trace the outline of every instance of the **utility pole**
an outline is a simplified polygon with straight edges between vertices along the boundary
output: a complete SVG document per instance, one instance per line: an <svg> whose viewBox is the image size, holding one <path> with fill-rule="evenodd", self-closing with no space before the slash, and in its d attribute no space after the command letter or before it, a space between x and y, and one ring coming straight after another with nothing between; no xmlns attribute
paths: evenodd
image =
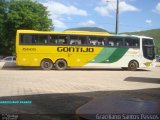
<svg viewBox="0 0 160 120"><path fill-rule="evenodd" d="M116 13L116 24L115 33L118 34L118 28L119 16L119 0L117 0L117 4Z"/></svg>

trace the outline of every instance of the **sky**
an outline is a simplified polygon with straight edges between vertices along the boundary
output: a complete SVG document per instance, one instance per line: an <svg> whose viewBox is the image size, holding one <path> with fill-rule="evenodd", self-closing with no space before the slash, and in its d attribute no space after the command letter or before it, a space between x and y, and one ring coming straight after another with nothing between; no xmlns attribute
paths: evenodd
<svg viewBox="0 0 160 120"><path fill-rule="evenodd" d="M116 10L116 0L39 0L37 1L41 3L45 6L46 6L51 18L54 25L55 31L62 31L66 29L78 27L99 27L105 29L110 32L115 32ZM160 0L119 0L119 29L119 33L124 32L131 32L147 30L160 28Z"/></svg>

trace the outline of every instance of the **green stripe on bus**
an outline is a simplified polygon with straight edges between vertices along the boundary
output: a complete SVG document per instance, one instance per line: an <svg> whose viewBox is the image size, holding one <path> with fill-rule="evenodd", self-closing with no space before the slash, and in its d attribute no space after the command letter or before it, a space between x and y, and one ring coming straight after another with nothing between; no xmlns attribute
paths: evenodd
<svg viewBox="0 0 160 120"><path fill-rule="evenodd" d="M103 63L111 63L116 62L122 58L124 54L128 51L129 48L117 48L112 54L109 58L104 61L100 62Z"/></svg>
<svg viewBox="0 0 160 120"><path fill-rule="evenodd" d="M92 63L102 63L100 62L104 61L110 57L117 48L103 48L101 52L93 59L95 60L90 62Z"/></svg>

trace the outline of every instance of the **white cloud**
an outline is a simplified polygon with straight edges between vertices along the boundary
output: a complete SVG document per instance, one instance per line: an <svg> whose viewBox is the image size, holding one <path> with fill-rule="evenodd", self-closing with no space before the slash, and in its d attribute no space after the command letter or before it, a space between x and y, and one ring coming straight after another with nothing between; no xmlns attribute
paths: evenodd
<svg viewBox="0 0 160 120"><path fill-rule="evenodd" d="M109 9L109 7L102 6L98 6L95 8L95 12L96 11L102 15L103 16L110 16L110 12L114 11L111 9Z"/></svg>
<svg viewBox="0 0 160 120"><path fill-rule="evenodd" d="M84 26L92 26L96 24L93 20L87 20L89 21L79 23L79 25Z"/></svg>
<svg viewBox="0 0 160 120"><path fill-rule="evenodd" d="M156 5L155 10L156 12L160 14L160 2Z"/></svg>
<svg viewBox="0 0 160 120"><path fill-rule="evenodd" d="M152 25L152 20L147 19L145 22L146 23L150 25Z"/></svg>
<svg viewBox="0 0 160 120"><path fill-rule="evenodd" d="M119 5L120 9L120 12L135 11L139 11L139 9L134 6L130 5L123 1L122 2L121 1Z"/></svg>
<svg viewBox="0 0 160 120"><path fill-rule="evenodd" d="M66 24L61 21L57 19L54 19L53 22L55 26L55 27L62 28L67 28L67 26L65 25Z"/></svg>
<svg viewBox="0 0 160 120"><path fill-rule="evenodd" d="M47 3L41 3L45 6L49 8L48 9L51 14L60 15L64 14L69 15L74 15L87 16L88 15L86 11L75 7L76 6L68 5L68 6L61 3L49 0L50 1L45 2Z"/></svg>
<svg viewBox="0 0 160 120"><path fill-rule="evenodd" d="M57 2L52 0L48 0L44 2L40 2L45 6L46 6L48 11L49 11L50 17L53 21L54 26L59 28L67 28L67 25L63 22L65 19L65 18L61 15L75 15L82 16L86 16L89 14L84 10L80 9L72 5L65 5L59 2ZM67 18L66 19L71 20L73 19L70 17L69 17Z"/></svg>
<svg viewBox="0 0 160 120"><path fill-rule="evenodd" d="M71 17L67 17L67 19L71 21L73 19Z"/></svg>
<svg viewBox="0 0 160 120"><path fill-rule="evenodd" d="M101 0L100 4L96 7L95 6L95 11L96 11L102 15L103 16L110 16L112 12L115 12L116 10L116 3L117 5L116 0L111 0L113 1L109 0L111 1ZM126 1L120 1L119 4L119 10L122 14L122 12L135 11L139 11L139 9L132 5L126 3Z"/></svg>

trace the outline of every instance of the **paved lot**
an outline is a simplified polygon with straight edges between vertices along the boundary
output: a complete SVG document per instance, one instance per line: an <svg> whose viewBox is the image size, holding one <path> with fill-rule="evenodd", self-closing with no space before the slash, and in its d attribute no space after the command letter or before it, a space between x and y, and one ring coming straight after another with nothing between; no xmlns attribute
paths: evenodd
<svg viewBox="0 0 160 120"><path fill-rule="evenodd" d="M156 68L151 70L145 71L147 70L141 70L133 72L131 71L124 71L120 69L110 69L104 70L106 69L100 70L73 70L59 71L53 70L49 71L37 70L15 70L12 69L8 70L0 70L0 96L6 96L27 95L37 94L54 93L77 93L82 92L101 91L122 90L134 90L138 89L155 88L159 88L160 86L160 68Z"/></svg>
<svg viewBox="0 0 160 120"><path fill-rule="evenodd" d="M59 119L59 115L66 118L67 117L60 114L72 114L72 118L74 118L74 114L76 109L94 98L110 95L114 95L127 96L142 99L155 101L160 99L160 67L159 67L148 70L140 70L132 72L133 71L124 71L120 69L101 69L95 70L85 69L81 70L79 69L73 70L59 71L53 70L49 71L24 69L20 70L18 69L10 69L0 70L0 100L32 100L33 104L29 105L12 105L0 105L0 113L21 113L28 114L26 113L45 114L55 114L58 116L54 116L54 119ZM47 116L42 116L46 118L47 120Z"/></svg>

